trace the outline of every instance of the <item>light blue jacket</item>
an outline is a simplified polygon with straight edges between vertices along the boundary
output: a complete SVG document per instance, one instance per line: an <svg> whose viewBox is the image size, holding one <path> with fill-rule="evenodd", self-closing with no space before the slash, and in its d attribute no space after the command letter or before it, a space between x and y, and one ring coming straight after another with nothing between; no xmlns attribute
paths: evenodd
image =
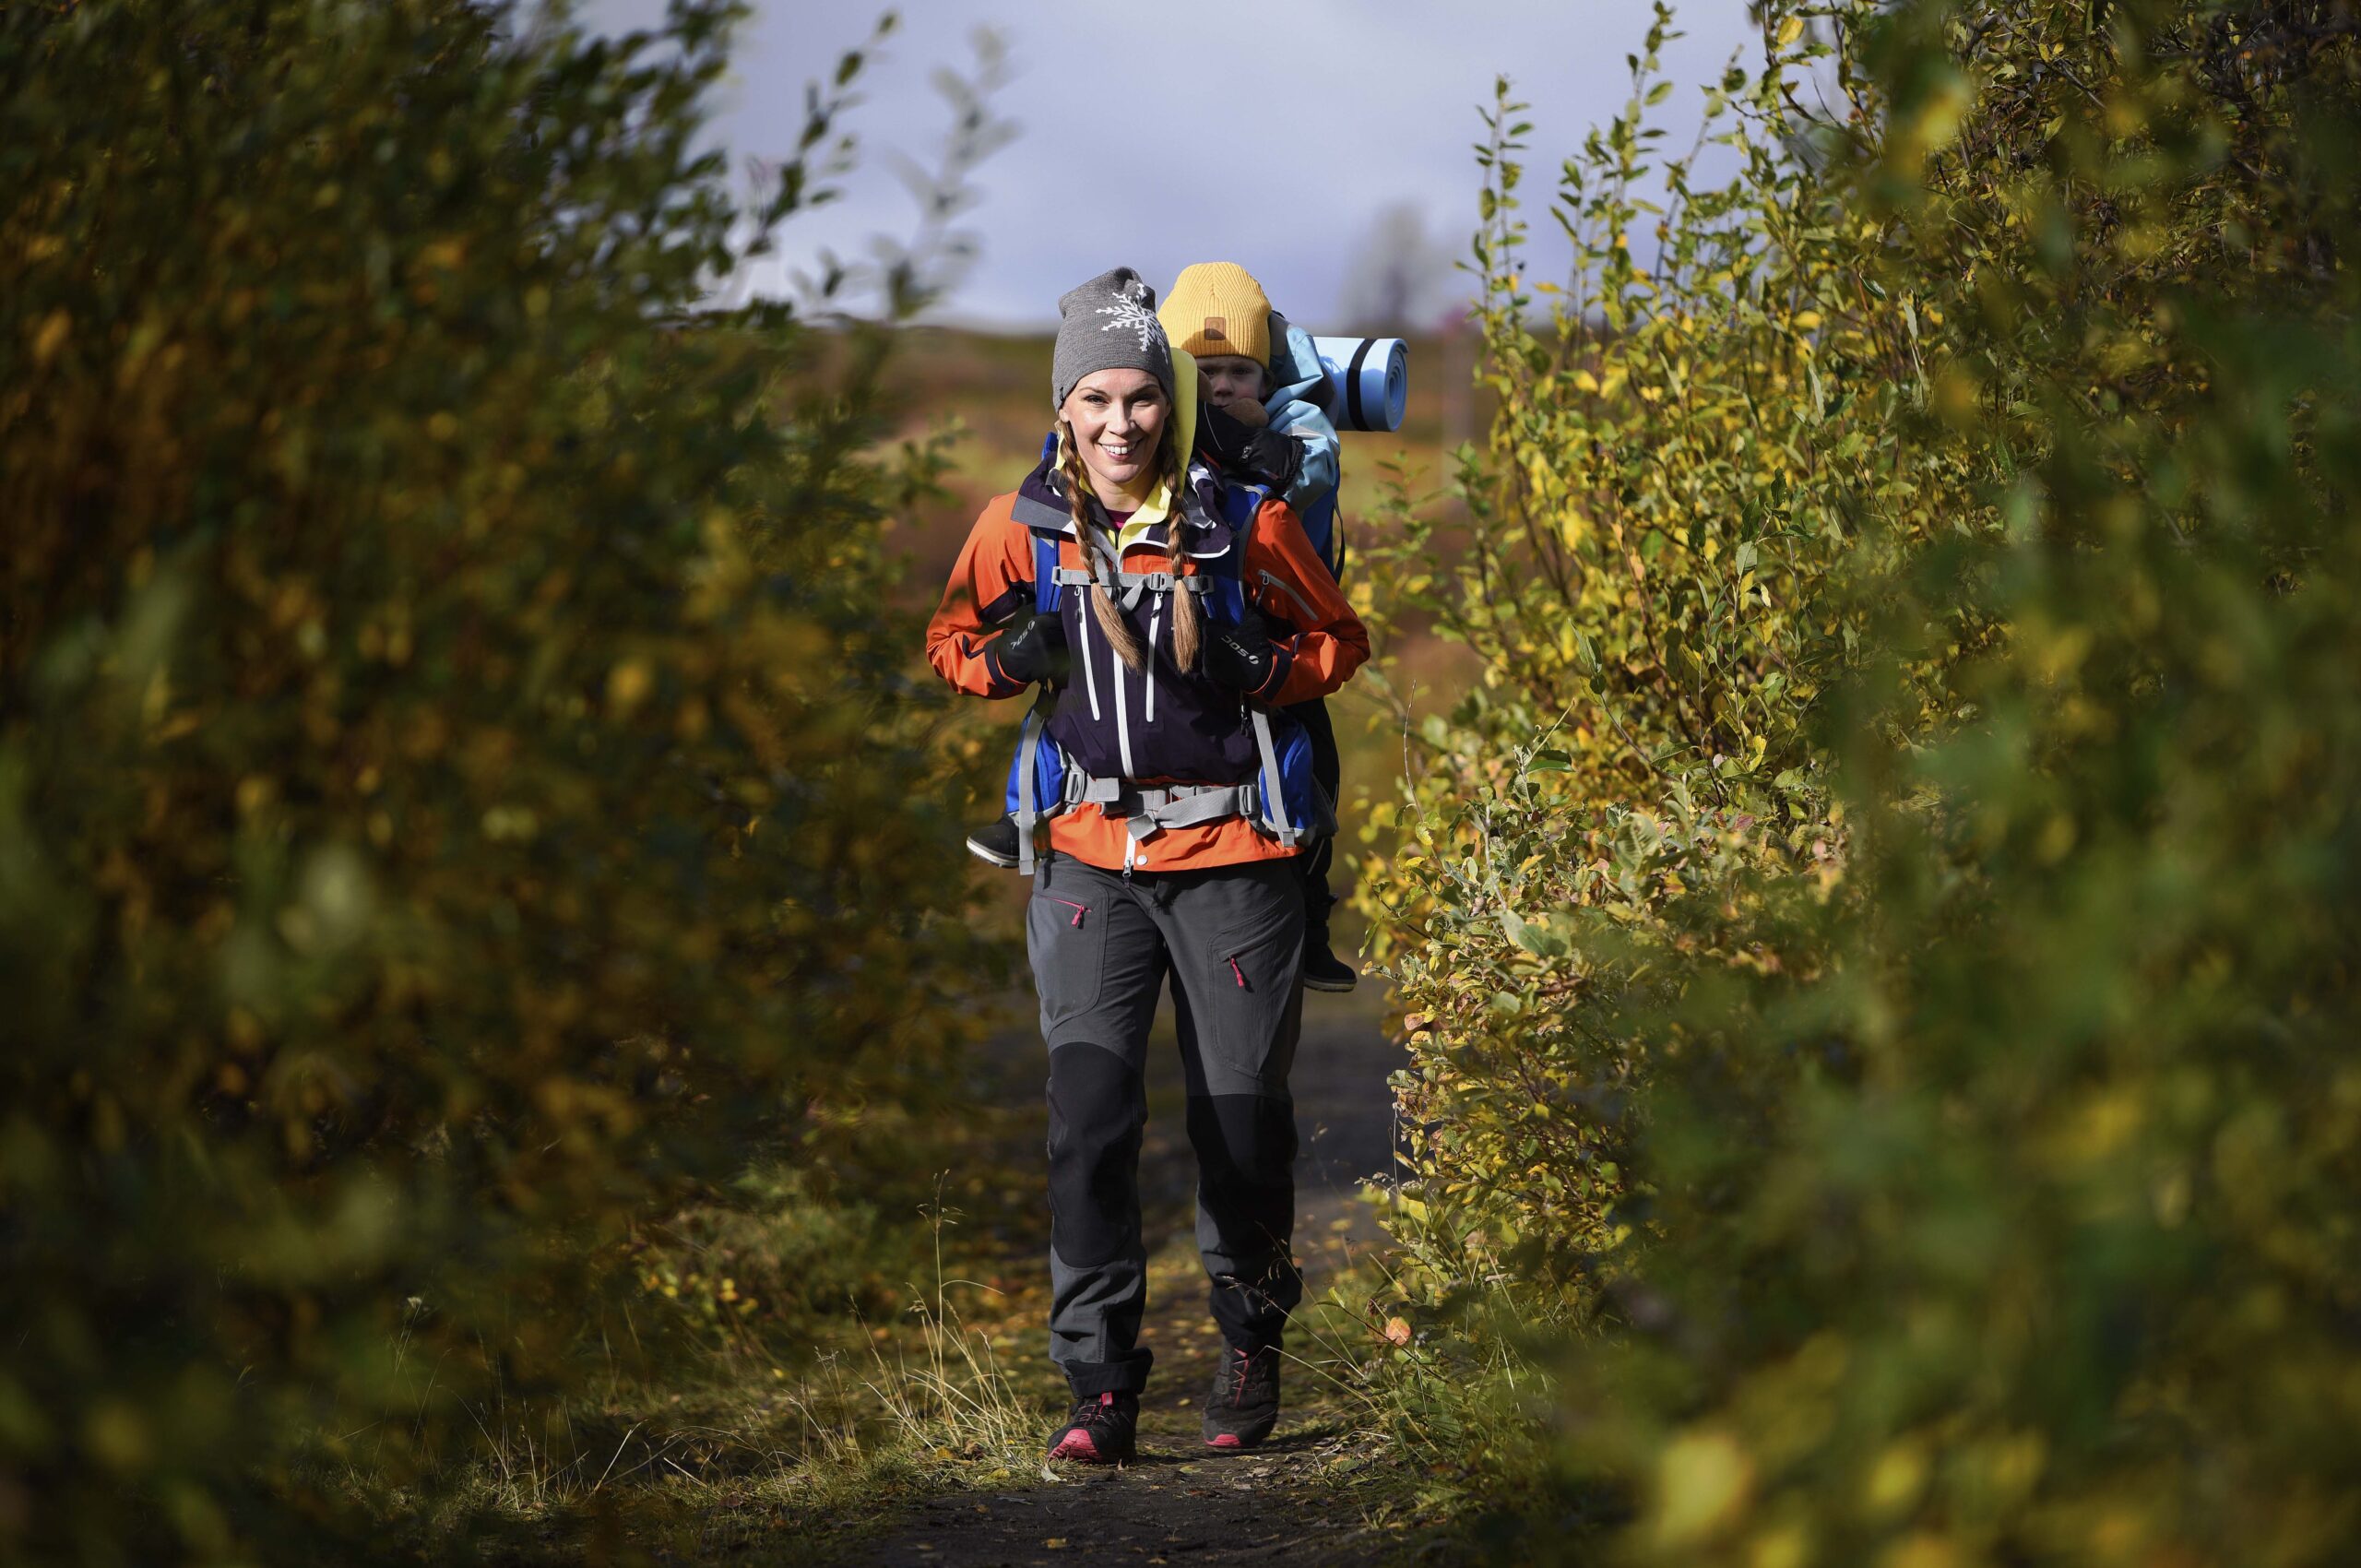
<svg viewBox="0 0 2361 1568"><path fill-rule="evenodd" d="M1336 525L1336 495L1340 476L1338 435L1323 407L1326 400L1326 376L1309 334L1275 311L1271 313L1273 391L1263 400L1269 415L1269 427L1299 442L1303 447L1301 461L1285 497L1302 523L1311 543L1340 581L1344 565L1343 540Z"/></svg>

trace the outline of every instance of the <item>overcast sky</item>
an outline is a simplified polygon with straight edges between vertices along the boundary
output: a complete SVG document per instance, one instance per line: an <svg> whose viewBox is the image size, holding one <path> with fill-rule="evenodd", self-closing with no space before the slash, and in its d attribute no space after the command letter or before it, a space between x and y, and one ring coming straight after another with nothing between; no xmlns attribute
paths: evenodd
<svg viewBox="0 0 2361 1568"><path fill-rule="evenodd" d="M1053 322L1058 293L1112 264L1134 265L1160 290L1194 260L1235 259L1258 276L1279 308L1317 329L1350 325L1334 318L1355 297L1355 260L1381 211L1407 202L1442 249L1458 258L1476 222L1477 111L1503 72L1532 107L1528 217L1537 241L1555 231L1543 208L1548 175L1629 95L1626 56L1644 37L1647 0L1199 0L1122 7L1104 0L901 0L902 28L871 72L854 124L868 151L841 205L783 229L782 250L800 259L825 245L858 254L867 234L909 232L916 209L883 154L890 148L931 165L951 117L931 79L939 67L971 68L975 30L989 26L1004 43L1011 80L993 101L1019 133L977 172L982 203L964 220L981 254L942 315L974 324L1022 328ZM865 37L880 6L754 0L714 127L734 160L789 150L800 127L804 85ZM1685 148L1707 83L1750 37L1744 0L1685 0L1664 67L1679 88L1658 113ZM654 25L664 0L585 0L584 23L609 30ZM1546 273L1562 263L1563 244L1536 249Z"/></svg>

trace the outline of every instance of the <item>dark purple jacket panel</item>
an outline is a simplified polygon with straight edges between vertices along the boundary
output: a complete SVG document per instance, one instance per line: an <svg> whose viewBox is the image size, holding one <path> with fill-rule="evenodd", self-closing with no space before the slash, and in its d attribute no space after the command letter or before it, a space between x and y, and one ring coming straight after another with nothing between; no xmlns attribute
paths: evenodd
<svg viewBox="0 0 2361 1568"><path fill-rule="evenodd" d="M1088 602L1097 591L1068 587L1059 598L1072 668L1046 731L1088 774L1144 782L1242 783L1257 776L1261 757L1242 697L1200 673L1180 671L1173 649L1173 599L1178 592L1142 591L1133 609L1116 608L1150 655L1148 670L1134 673L1116 655ZM1201 570L1234 569L1238 543L1228 527L1204 507L1184 503L1181 518L1152 529L1148 541L1169 552L1176 533ZM1085 562L1084 546L1074 538L1066 504L1047 462L1021 485L1017 514L1031 529L1060 533L1060 562L1070 568ZM1165 562L1136 555L1124 567L1165 569ZM1198 600L1209 623L1216 615L1213 595ZM1095 500L1090 503L1094 520L1101 517Z"/></svg>

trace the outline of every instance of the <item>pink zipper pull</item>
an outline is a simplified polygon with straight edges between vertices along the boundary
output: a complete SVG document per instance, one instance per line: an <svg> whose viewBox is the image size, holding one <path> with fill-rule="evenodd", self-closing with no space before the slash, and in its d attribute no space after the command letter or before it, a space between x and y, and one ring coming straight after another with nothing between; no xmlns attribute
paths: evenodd
<svg viewBox="0 0 2361 1568"><path fill-rule="evenodd" d="M1245 977L1235 956L1231 956L1228 960L1235 977L1240 989L1249 989Z"/></svg>
<svg viewBox="0 0 2361 1568"><path fill-rule="evenodd" d="M1072 909L1074 912L1069 924L1073 927L1079 928L1083 922L1083 918L1086 911L1086 906L1050 895L1050 901L1059 903Z"/></svg>

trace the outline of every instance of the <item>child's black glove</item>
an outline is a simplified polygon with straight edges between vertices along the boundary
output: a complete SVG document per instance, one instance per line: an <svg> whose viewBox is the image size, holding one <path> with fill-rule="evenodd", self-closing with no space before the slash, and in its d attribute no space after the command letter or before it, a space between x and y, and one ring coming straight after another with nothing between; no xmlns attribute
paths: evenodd
<svg viewBox="0 0 2361 1568"><path fill-rule="evenodd" d="M1282 491L1292 481L1301 458L1301 445L1289 436L1265 426L1251 425L1208 404L1200 405L1200 447L1226 472Z"/></svg>
<svg viewBox="0 0 2361 1568"><path fill-rule="evenodd" d="M1016 620L991 646L999 669L1009 678L1025 683L1062 679L1070 663L1062 615L1034 612Z"/></svg>
<svg viewBox="0 0 2361 1568"><path fill-rule="evenodd" d="M1216 683L1242 694L1260 691L1270 680L1278 655L1260 614L1250 608L1238 624L1214 626L1204 641L1203 655L1204 672Z"/></svg>

